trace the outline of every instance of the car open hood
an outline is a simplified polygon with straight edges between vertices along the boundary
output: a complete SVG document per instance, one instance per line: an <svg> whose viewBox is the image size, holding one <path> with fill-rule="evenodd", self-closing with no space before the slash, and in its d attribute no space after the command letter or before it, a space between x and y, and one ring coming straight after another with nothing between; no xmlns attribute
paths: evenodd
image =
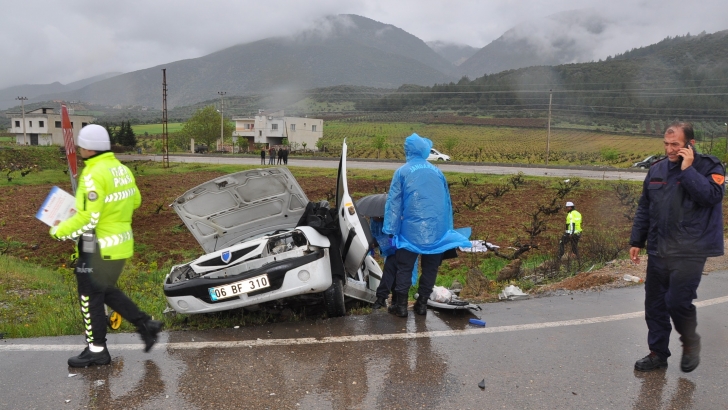
<svg viewBox="0 0 728 410"><path fill-rule="evenodd" d="M188 191L174 201L171 205L207 254L252 238L263 236L277 231L293 229L304 212L309 201L293 176L287 168L268 168L243 171L226 175L204 183Z"/></svg>

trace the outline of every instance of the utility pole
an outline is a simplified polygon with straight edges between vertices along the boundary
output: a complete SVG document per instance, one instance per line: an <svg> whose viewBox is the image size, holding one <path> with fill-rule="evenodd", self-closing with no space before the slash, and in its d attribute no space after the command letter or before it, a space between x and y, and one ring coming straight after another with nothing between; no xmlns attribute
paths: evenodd
<svg viewBox="0 0 728 410"><path fill-rule="evenodd" d="M549 100L548 121L547 141L546 148L546 156L545 165L548 165L550 146L550 131L551 117L552 95L552 89L550 89Z"/></svg>
<svg viewBox="0 0 728 410"><path fill-rule="evenodd" d="M221 128L220 145L220 149L218 150L222 150L224 146L224 137L223 133L224 129L224 95L227 93L223 91L219 91L218 93L221 97L221 107L220 111L221 115Z"/></svg>
<svg viewBox="0 0 728 410"><path fill-rule="evenodd" d="M23 97L19 96L15 99L21 101L22 111L23 132L23 144L28 145L26 134L26 127L24 105L24 101L28 99L27 97Z"/></svg>
<svg viewBox="0 0 728 410"><path fill-rule="evenodd" d="M167 93L166 72L166 68L162 69L163 75L163 81L162 85L163 91L162 123L163 154L163 168L169 168L169 160L168 127L167 104Z"/></svg>

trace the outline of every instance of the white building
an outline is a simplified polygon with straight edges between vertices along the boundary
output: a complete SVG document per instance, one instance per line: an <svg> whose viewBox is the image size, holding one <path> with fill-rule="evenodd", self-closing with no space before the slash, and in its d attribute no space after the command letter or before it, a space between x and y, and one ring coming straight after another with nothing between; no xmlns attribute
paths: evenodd
<svg viewBox="0 0 728 410"><path fill-rule="evenodd" d="M15 135L17 144L24 145L64 145L63 134L61 122L61 113L55 113L54 108L42 107L31 111L25 112L25 124L23 124L23 117L22 113L8 113L5 115L11 119L11 126L8 130L8 132ZM73 129L74 141L76 141L81 128L87 125L93 121L93 116L84 116L70 115L69 111L69 117ZM26 137L24 142L24 132Z"/></svg>
<svg viewBox="0 0 728 410"><path fill-rule="evenodd" d="M237 127L233 133L233 141L237 142L238 137L248 139L248 146L250 150L255 149L254 144L264 144L268 146L281 145L284 138L288 139L289 144L293 150L303 149L304 145L306 150L317 150L316 144L323 134L323 120L319 119L284 116L284 111L268 112L261 110L253 117L233 117Z"/></svg>

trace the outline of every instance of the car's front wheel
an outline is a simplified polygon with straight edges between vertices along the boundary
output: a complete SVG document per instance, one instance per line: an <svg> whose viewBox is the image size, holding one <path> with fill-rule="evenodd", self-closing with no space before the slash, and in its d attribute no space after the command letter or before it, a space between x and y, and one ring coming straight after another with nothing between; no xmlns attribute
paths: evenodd
<svg viewBox="0 0 728 410"><path fill-rule="evenodd" d="M444 161L444 159L442 158L438 158L438 161Z"/></svg>
<svg viewBox="0 0 728 410"><path fill-rule="evenodd" d="M328 289L324 291L324 300L328 317L336 317L345 316L346 311L342 277L332 277L332 284Z"/></svg>

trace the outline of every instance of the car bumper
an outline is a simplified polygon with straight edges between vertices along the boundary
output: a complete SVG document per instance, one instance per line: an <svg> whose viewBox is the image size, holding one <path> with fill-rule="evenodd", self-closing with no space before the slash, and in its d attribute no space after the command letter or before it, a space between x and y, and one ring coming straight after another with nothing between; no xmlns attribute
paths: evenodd
<svg viewBox="0 0 728 410"><path fill-rule="evenodd" d="M289 259L266 265L258 269L230 277L212 279L203 277L172 284L165 281L164 292L170 307L179 313L208 313L250 306L299 295L322 292L330 287L332 282L328 249L321 249L316 252L305 256ZM207 290L211 287L225 285L260 275L267 274L271 283L270 287L246 294L217 301L212 301Z"/></svg>

